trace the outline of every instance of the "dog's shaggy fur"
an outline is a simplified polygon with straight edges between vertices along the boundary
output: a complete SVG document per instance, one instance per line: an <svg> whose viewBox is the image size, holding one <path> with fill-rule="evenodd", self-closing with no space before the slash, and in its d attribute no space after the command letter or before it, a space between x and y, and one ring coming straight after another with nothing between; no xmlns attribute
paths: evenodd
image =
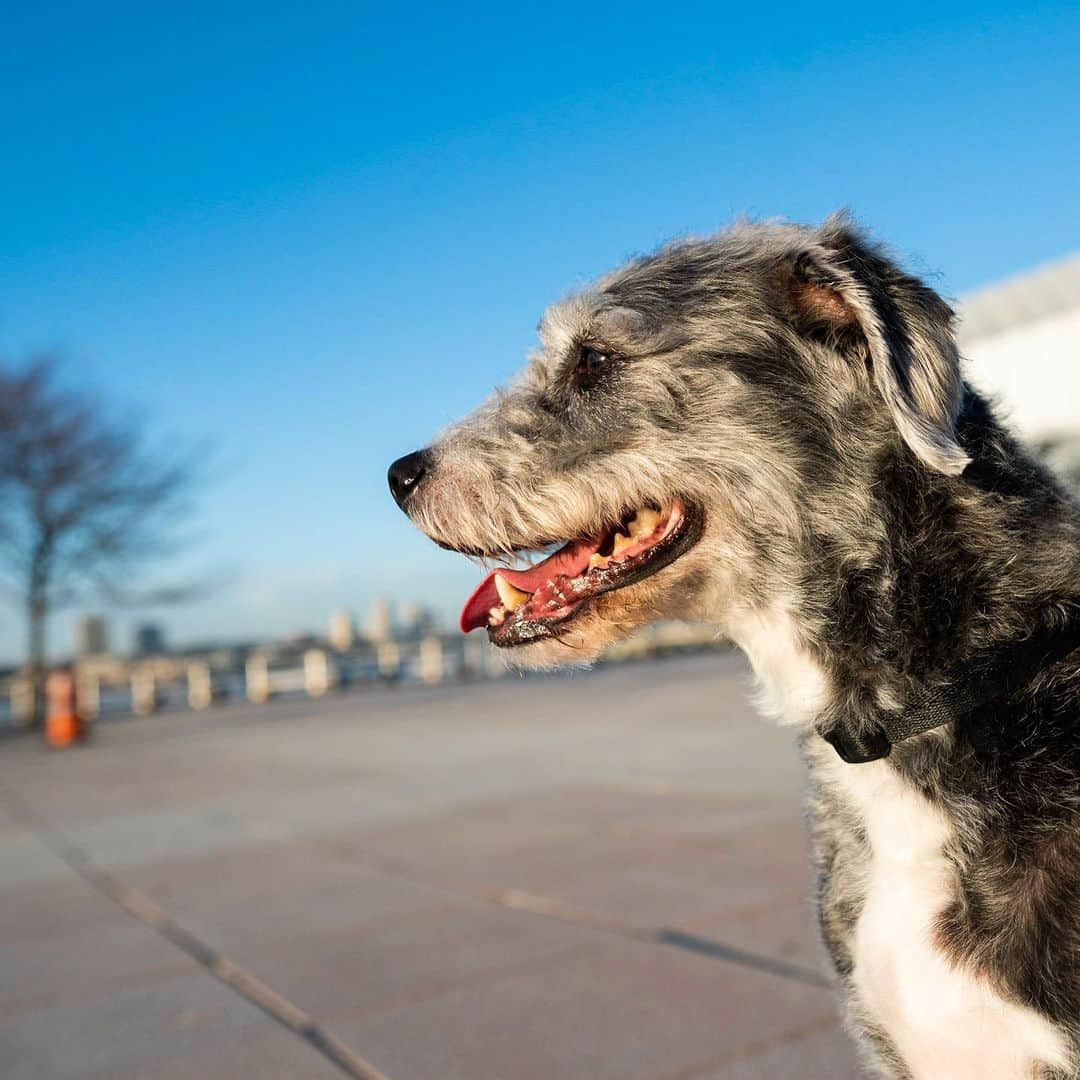
<svg viewBox="0 0 1080 1080"><path fill-rule="evenodd" d="M637 260L548 311L540 325L541 348L517 383L440 437L425 458L426 471L404 506L417 525L446 547L493 556L595 533L637 507L680 500L705 515L702 539L670 565L639 582L597 596L558 631L510 651L526 665L577 664L650 619L675 617L710 620L747 651L761 681L768 708L799 727L810 772L822 928L843 993L850 1026L879 1074L892 1077L1079 1077L1080 1057L1080 667L1075 653L973 714L901 743L884 760L843 764L819 733L838 721L855 728L895 714L971 657L1076 619L1080 608L1080 513L1056 480L1001 427L985 400L963 383L949 309L936 293L901 269L842 216L818 228L741 224L712 239L680 242ZM605 366L583 386L576 378L585 342L602 350Z"/></svg>

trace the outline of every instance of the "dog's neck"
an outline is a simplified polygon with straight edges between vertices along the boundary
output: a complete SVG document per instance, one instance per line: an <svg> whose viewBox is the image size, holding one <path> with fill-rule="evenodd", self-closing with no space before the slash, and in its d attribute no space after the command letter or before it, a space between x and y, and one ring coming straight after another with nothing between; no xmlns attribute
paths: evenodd
<svg viewBox="0 0 1080 1080"><path fill-rule="evenodd" d="M756 704L765 715L780 723L791 725L808 725L813 723L832 699L831 682L826 669L800 634L797 621L789 607L781 600L763 607L741 608L733 612L724 623L724 631L747 656L754 671L758 686Z"/></svg>
<svg viewBox="0 0 1080 1080"><path fill-rule="evenodd" d="M1080 609L1074 609L1070 615L1052 620L1046 628L1019 641L1006 643L952 670L940 687L924 687L907 701L897 702L886 688L878 691L876 713L864 704L845 713L835 681L799 635L795 621L782 605L742 612L728 623L729 634L749 657L759 685L757 705L762 712L782 723L816 728L844 762L857 763L888 756L895 745L957 720L963 723L983 709L1025 688L1062 661L1071 664L1080 656Z"/></svg>
<svg viewBox="0 0 1080 1080"><path fill-rule="evenodd" d="M1080 617L1080 516L1054 477L1003 432L981 401L972 394L963 419L965 442L974 459L965 476L942 478L883 453L881 471L862 495L868 531L839 544L835 532L800 552L801 580L789 564L766 591L767 572L759 576L766 599L730 611L722 629L747 653L761 686L760 705L781 722L826 729L839 723L857 728L905 707L981 655L1047 633Z"/></svg>

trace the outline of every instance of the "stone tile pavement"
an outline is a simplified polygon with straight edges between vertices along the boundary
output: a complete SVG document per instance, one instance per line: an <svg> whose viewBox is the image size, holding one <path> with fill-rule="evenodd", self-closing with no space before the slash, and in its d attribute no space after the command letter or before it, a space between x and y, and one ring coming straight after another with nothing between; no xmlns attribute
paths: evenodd
<svg viewBox="0 0 1080 1080"><path fill-rule="evenodd" d="M846 1080L859 1075L824 981L809 902L810 883L800 809L801 770L790 736L756 719L746 703L746 669L735 655L709 655L558 677L532 677L466 687L360 690L316 703L296 699L103 724L90 747L56 755L26 737L0 742L0 1075L7 1079L66 1077L388 1077L392 1080L749 1080L753 1077Z"/></svg>

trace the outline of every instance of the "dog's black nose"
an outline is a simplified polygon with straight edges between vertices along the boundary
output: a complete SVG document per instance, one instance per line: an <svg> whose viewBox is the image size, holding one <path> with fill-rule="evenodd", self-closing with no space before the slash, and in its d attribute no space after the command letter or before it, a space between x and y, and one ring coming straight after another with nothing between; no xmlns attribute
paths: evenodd
<svg viewBox="0 0 1080 1080"><path fill-rule="evenodd" d="M407 500L419 484L428 470L430 462L430 453L426 448L406 455L393 462L388 471L388 481L391 493L399 506L404 509Z"/></svg>

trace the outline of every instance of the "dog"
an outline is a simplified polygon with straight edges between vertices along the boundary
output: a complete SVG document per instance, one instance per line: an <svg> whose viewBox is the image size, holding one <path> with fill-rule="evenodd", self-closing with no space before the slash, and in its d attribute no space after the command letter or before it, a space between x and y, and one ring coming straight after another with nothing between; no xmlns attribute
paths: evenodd
<svg viewBox="0 0 1080 1080"><path fill-rule="evenodd" d="M653 619L708 620L746 652L758 679L763 710L796 729L810 773L810 814L821 925L848 1023L869 1068L882 1077L946 1080L1080 1077L1080 511L1060 482L1011 435L961 373L950 306L843 214L817 227L742 222L714 237L676 242L624 266L548 310L539 326L540 346L516 381L425 448L394 462L388 476L394 498L418 527L444 548L503 562L465 603L462 630L481 629L516 662L532 668L587 663L613 642ZM516 555L561 546L536 566L512 569Z"/></svg>

